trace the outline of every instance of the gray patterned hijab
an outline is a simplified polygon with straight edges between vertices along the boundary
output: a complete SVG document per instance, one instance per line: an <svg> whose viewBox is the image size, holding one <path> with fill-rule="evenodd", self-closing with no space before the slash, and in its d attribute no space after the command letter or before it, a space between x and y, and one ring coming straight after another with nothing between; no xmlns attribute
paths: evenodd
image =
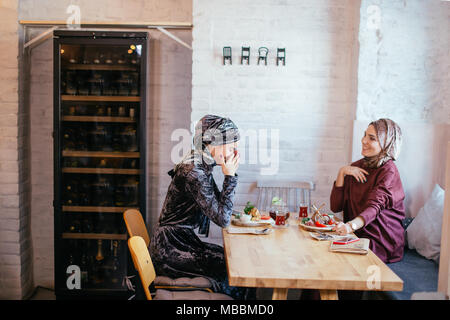
<svg viewBox="0 0 450 320"><path fill-rule="evenodd" d="M194 148L198 150L205 149L205 145L212 145L214 146L227 144L238 141L240 138L239 130L231 119L222 117L214 115L206 115L200 119L196 125L195 129L194 138Z"/></svg>
<svg viewBox="0 0 450 320"><path fill-rule="evenodd" d="M363 161L366 168L378 168L391 159L395 161L398 157L400 153L401 146L402 140L402 133L400 128L395 122L387 118L383 118L378 120L374 121L369 124L374 126L377 136L379 142L381 147L381 152L377 155L373 157L365 157Z"/></svg>

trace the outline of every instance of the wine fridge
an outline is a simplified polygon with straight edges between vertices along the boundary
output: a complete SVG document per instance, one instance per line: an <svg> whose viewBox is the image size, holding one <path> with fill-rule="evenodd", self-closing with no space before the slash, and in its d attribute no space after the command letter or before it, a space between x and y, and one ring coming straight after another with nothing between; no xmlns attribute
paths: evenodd
<svg viewBox="0 0 450 320"><path fill-rule="evenodd" d="M146 106L148 34L144 32L128 32L93 30L55 30L54 35L54 197L54 230L55 293L57 298L129 298L132 293L127 279L134 269L128 252L126 228L123 219L123 212L129 208L139 209L145 219L146 209Z"/></svg>

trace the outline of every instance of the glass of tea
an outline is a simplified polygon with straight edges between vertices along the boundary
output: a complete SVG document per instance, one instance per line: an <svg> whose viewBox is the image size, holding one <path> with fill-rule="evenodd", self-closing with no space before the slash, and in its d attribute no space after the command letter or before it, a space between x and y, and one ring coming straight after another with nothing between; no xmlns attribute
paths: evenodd
<svg viewBox="0 0 450 320"><path fill-rule="evenodd" d="M275 225L280 226L285 226L286 224L286 216L284 212L277 212L275 221Z"/></svg>
<svg viewBox="0 0 450 320"><path fill-rule="evenodd" d="M303 203L302 202L299 206L299 218L301 219L307 217L308 217L308 208L307 204Z"/></svg>

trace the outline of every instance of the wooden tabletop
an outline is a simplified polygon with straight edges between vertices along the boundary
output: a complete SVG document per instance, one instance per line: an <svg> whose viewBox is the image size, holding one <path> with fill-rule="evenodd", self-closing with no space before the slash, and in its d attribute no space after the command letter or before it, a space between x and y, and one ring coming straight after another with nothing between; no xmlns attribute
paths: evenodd
<svg viewBox="0 0 450 320"><path fill-rule="evenodd" d="M322 299L337 299L337 290L354 290L403 291L403 281L371 251L366 255L362 255L347 253L338 253L329 251L330 241L319 241L312 239L309 233L298 225L298 221L294 218L289 218L290 226L284 229L276 228L269 235L230 234L224 228L223 237L229 282L231 286L252 287L263 287L274 288L273 299L286 299L288 288L313 289L320 289Z"/></svg>

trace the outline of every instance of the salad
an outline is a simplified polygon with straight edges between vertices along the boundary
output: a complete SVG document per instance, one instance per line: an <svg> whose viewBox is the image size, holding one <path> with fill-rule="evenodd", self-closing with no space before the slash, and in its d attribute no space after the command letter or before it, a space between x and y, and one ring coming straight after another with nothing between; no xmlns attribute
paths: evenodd
<svg viewBox="0 0 450 320"><path fill-rule="evenodd" d="M302 224L306 225L307 226L320 227L324 228L331 227L337 224L333 214L322 213L322 212L313 205L314 213L311 218L307 217L302 219Z"/></svg>
<svg viewBox="0 0 450 320"><path fill-rule="evenodd" d="M267 220L271 218L267 216L261 216L261 215L258 209L249 201L248 201L242 213L235 215L237 219L245 220L250 221L254 221Z"/></svg>

